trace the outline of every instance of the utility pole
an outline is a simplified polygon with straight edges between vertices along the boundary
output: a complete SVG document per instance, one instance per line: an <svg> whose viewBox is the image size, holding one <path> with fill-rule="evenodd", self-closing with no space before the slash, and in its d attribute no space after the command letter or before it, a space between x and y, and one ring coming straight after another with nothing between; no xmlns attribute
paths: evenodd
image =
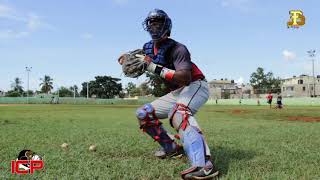
<svg viewBox="0 0 320 180"><path fill-rule="evenodd" d="M76 86L74 84L73 89L73 94L75 100L76 92L75 86L76 88Z"/></svg>
<svg viewBox="0 0 320 180"><path fill-rule="evenodd" d="M29 74L32 68L33 67L25 67L25 68L27 72L27 104L29 104Z"/></svg>
<svg viewBox="0 0 320 180"><path fill-rule="evenodd" d="M89 82L87 82L87 100L89 97Z"/></svg>
<svg viewBox="0 0 320 180"><path fill-rule="evenodd" d="M315 81L314 68L314 62L315 58L314 60L315 54L316 51L313 49L314 50L310 50L306 52L308 53L310 58L311 58L312 62L312 70L313 84L313 96L314 98L316 94L315 91L315 87L316 89L315 85Z"/></svg>

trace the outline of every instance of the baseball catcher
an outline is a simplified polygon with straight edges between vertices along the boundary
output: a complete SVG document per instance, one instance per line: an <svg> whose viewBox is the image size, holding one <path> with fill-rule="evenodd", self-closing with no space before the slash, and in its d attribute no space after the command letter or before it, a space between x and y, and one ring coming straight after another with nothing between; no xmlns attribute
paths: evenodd
<svg viewBox="0 0 320 180"><path fill-rule="evenodd" d="M143 49L132 51L121 56L118 60L122 66L125 75L129 77L138 77L146 71L156 74L163 78L171 92L137 109L136 114L141 129L153 138L161 146L159 150L155 152L155 156L161 158L174 157L181 156L184 152L190 161L191 167L181 172L182 179L210 179L220 174L216 169L211 158L210 150L205 140L199 125L194 116L200 107L207 101L209 96L208 85L204 75L200 70L191 60L190 54L186 46L170 38L172 23L170 18L163 10L155 9L150 12L143 23L144 28L151 36L152 40L144 44ZM180 146L166 131L160 120L168 117L171 125L178 133L183 146Z"/></svg>

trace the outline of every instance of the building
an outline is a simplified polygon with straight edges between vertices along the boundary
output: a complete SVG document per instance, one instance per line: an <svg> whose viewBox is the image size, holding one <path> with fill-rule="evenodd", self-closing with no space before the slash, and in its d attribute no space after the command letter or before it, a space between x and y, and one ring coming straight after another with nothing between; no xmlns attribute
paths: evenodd
<svg viewBox="0 0 320 180"><path fill-rule="evenodd" d="M241 87L241 98L245 99L252 98L256 97L257 95L254 94L254 91L252 85L251 86L248 82L247 84L243 84L239 87Z"/></svg>
<svg viewBox="0 0 320 180"><path fill-rule="evenodd" d="M298 77L294 76L291 78L283 79L282 81L281 88L281 92L283 97L313 97L315 92L315 96L320 96L320 75L317 75L319 76L313 78L312 76L305 75L301 75Z"/></svg>
<svg viewBox="0 0 320 180"><path fill-rule="evenodd" d="M242 93L241 87L238 87L234 80L220 79L222 80L213 80L208 83L209 85L210 98L213 99L223 99L236 98L240 98Z"/></svg>

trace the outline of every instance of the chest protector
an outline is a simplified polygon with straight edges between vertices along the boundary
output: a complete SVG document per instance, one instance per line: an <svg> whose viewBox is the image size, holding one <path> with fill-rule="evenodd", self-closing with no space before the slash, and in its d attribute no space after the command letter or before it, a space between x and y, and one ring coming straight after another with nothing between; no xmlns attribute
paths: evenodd
<svg viewBox="0 0 320 180"><path fill-rule="evenodd" d="M173 67L173 63L168 61L165 57L167 52L174 46L176 45L176 41L175 41L171 39L167 39L163 44L162 43L159 49L158 47L158 51L156 55L155 56L154 47L154 43L152 40L144 44L143 49L146 55L150 57L152 60L152 62L169 68L169 67Z"/></svg>
<svg viewBox="0 0 320 180"><path fill-rule="evenodd" d="M154 47L154 43L152 40L144 44L143 48L144 52L147 56L151 58L153 63L161 65L170 69L175 70L175 68L173 62L166 58L167 53L177 44L177 42L171 39L167 39L163 44L162 43L159 49L158 47L158 51L156 55L155 56ZM204 78L204 76L200 69L192 62L192 81L193 81Z"/></svg>

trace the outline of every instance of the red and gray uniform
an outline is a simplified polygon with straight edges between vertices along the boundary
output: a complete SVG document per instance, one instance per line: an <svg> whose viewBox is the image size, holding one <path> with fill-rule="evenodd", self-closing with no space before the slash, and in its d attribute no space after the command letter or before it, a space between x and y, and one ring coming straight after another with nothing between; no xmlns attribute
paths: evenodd
<svg viewBox="0 0 320 180"><path fill-rule="evenodd" d="M183 45L177 42L165 55L166 60L168 63L165 67L176 71L183 70L190 70L192 77L192 82L187 86L181 86L171 81L166 81L166 85L172 90L169 93L144 106L137 110L137 116L140 121L140 127L151 136L154 140L158 141L163 148L167 151L172 151L175 147L174 141L169 138L166 131L159 120L162 119L169 118L172 126L179 132L185 150L193 167L203 167L207 164L206 157L210 157L210 152L207 144L203 136L200 128L194 116L200 107L208 100L209 94L208 85L203 74L200 70L191 60L190 54L187 48ZM155 53L158 49L154 49Z"/></svg>

